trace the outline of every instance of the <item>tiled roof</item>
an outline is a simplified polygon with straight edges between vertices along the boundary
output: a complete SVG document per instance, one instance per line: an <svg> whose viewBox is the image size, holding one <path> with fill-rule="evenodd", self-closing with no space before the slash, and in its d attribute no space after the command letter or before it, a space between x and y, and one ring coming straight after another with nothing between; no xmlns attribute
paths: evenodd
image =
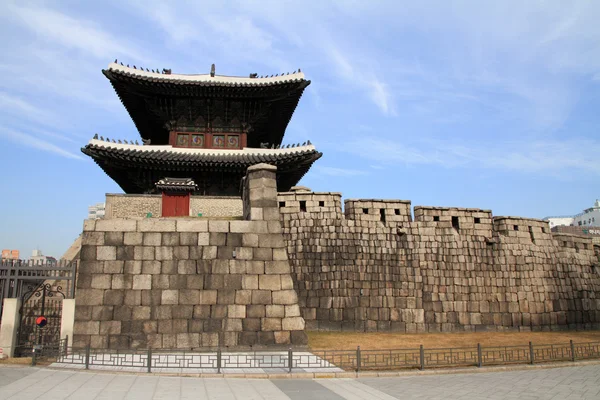
<svg viewBox="0 0 600 400"><path fill-rule="evenodd" d="M297 159L301 159L311 156L321 155L312 144L301 145L290 147L274 149L254 148L246 148L239 150L201 149L185 148L179 148L168 145L140 145L108 142L92 138L86 147L82 148L82 152L92 157L101 155L105 158L111 158L149 163L174 162L180 164L207 164L224 163L228 165L238 164L247 166L262 162L276 165L281 162Z"/></svg>
<svg viewBox="0 0 600 400"><path fill-rule="evenodd" d="M246 77L240 77L205 74L166 74L158 72L153 72L140 68L132 68L115 63L111 63L105 72L118 74L150 82L164 82L182 84L189 84L205 86L232 86L236 87L253 86L267 86L290 83L296 83L305 81L303 72L298 72L290 73L273 76L252 78Z"/></svg>
<svg viewBox="0 0 600 400"><path fill-rule="evenodd" d="M214 180L226 175L229 182L241 180L249 166L262 163L278 166L277 174L278 190L285 191L296 184L322 154L316 150L312 144L300 145L294 147L273 149L255 148L245 148L241 150L230 150L175 148L169 145L140 145L110 142L92 139L81 151L89 156L127 193L149 193L155 190L156 182L166 176L183 178L188 176L198 183Z"/></svg>
<svg viewBox="0 0 600 400"><path fill-rule="evenodd" d="M156 182L156 188L160 190L181 191L195 191L198 187L195 183L192 178L174 178L166 177Z"/></svg>

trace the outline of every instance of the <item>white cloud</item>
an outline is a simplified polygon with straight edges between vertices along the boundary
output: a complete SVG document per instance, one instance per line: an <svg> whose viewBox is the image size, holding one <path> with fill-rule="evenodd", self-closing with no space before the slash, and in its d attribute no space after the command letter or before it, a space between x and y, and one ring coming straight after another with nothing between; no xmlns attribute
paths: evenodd
<svg viewBox="0 0 600 400"><path fill-rule="evenodd" d="M332 167L318 165L312 168L318 174L319 174L337 177L347 177L360 176L369 175L366 171L351 169Z"/></svg>
<svg viewBox="0 0 600 400"><path fill-rule="evenodd" d="M115 36L104 30L94 21L81 18L74 18L60 12L38 5L30 7L9 3L5 7L10 14L12 21L19 23L38 35L39 38L53 45L59 45L67 49L74 49L103 60L110 60L116 57L125 56L129 59L149 62L147 55L143 55L140 51L121 37Z"/></svg>
<svg viewBox="0 0 600 400"><path fill-rule="evenodd" d="M61 147L55 145L39 138L25 133L4 128L0 128L0 135L1 135L16 143L29 147L59 155L66 158L81 160L83 159L82 157L65 150Z"/></svg>
<svg viewBox="0 0 600 400"><path fill-rule="evenodd" d="M424 139L410 145L385 139L360 137L360 139L349 140L341 150L368 159L391 165L437 165L448 168L466 167L475 168L491 168L549 175L560 175L578 170L595 175L600 175L600 161L597 156L600 152L600 142L588 139L579 139L528 141L522 140L495 144L481 143L477 145L461 145L446 141Z"/></svg>

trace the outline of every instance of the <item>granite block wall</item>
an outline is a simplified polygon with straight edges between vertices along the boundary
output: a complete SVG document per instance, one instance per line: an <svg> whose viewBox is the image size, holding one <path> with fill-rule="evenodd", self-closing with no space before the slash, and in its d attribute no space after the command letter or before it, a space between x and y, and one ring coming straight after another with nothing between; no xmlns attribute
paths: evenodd
<svg viewBox="0 0 600 400"><path fill-rule="evenodd" d="M183 349L249 346L305 345L307 340L288 261L277 204L275 185L275 168L264 164L251 167L246 178L244 199L249 210L247 219L233 220L178 218L86 220L82 237L81 258L77 287L73 345L115 349L128 348Z"/></svg>
<svg viewBox="0 0 600 400"><path fill-rule="evenodd" d="M162 194L106 194L106 212L105 219L123 218L146 218L148 213L151 213L154 218L161 217L162 209ZM193 195L190 200L190 216L197 216L201 213L203 217L241 217L243 213L242 206L242 201L240 197L222 196L199 196Z"/></svg>
<svg viewBox="0 0 600 400"><path fill-rule="evenodd" d="M340 195L335 193L313 193L305 189L278 194L283 229L301 309L308 330L436 332L499 330L542 330L600 328L600 277L598 267L598 248L594 249L590 238L553 234L545 221L513 217L493 217L490 210L432 207L414 207L414 222L410 213L410 202L399 200L347 200L342 214ZM306 202L303 211L300 201Z"/></svg>

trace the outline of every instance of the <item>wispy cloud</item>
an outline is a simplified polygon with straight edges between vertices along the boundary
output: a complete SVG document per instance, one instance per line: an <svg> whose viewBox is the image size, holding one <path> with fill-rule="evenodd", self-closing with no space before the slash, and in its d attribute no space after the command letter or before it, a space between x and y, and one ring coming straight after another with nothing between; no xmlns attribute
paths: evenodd
<svg viewBox="0 0 600 400"><path fill-rule="evenodd" d="M84 158L65 150L61 147L55 145L42 139L30 135L22 132L4 128L0 128L0 135L3 136L12 141L19 144L47 152L53 153L63 157L71 159L81 160Z"/></svg>
<svg viewBox="0 0 600 400"><path fill-rule="evenodd" d="M498 143L492 146L486 144L474 145L462 145L447 141L433 140L421 140L410 145L374 137L350 140L343 146L342 150L368 160L375 160L381 163L396 165L437 165L447 168L469 167L474 168L492 168L550 175L568 174L575 169L600 176L600 161L597 156L600 151L600 142L589 139L578 139L531 141L517 141Z"/></svg>
<svg viewBox="0 0 600 400"><path fill-rule="evenodd" d="M332 167L316 165L313 170L318 174L337 177L346 177L361 176L368 175L368 172L361 170L342 168Z"/></svg>
<svg viewBox="0 0 600 400"><path fill-rule="evenodd" d="M4 6L11 15L12 21L24 25L41 39L55 45L60 45L68 49L74 49L103 60L109 60L115 57L121 56L140 61L149 61L148 55L144 55L135 47L121 37L117 37L104 30L94 21L81 18L74 18L58 11L38 5L30 7L10 2Z"/></svg>

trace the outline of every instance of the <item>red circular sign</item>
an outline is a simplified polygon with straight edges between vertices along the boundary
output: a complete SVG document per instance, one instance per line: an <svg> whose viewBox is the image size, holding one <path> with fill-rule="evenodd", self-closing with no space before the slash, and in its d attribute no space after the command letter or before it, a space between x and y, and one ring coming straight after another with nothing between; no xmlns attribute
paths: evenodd
<svg viewBox="0 0 600 400"><path fill-rule="evenodd" d="M36 320L36 325L41 328L47 325L47 321L46 317L42 316L39 316Z"/></svg>

